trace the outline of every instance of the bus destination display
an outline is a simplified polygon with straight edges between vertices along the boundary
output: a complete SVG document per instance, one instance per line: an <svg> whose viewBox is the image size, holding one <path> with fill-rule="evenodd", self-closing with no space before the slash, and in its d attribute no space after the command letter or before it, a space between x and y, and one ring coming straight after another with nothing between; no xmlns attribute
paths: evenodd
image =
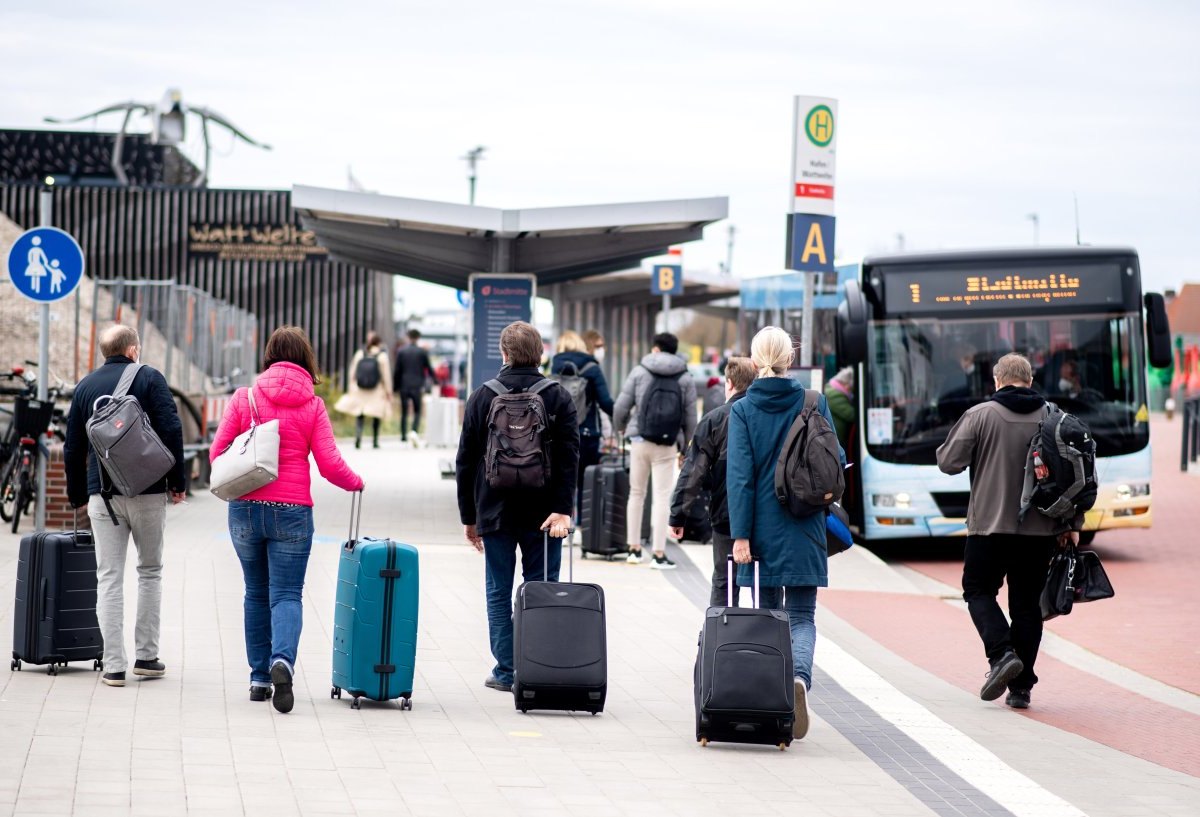
<svg viewBox="0 0 1200 817"><path fill-rule="evenodd" d="M1070 267L1065 271L1028 268L1020 272L965 270L910 270L899 268L883 269L887 310L894 313L953 313L978 309L1025 309L1036 310L1070 307L1111 308L1123 304L1124 296L1120 265Z"/></svg>

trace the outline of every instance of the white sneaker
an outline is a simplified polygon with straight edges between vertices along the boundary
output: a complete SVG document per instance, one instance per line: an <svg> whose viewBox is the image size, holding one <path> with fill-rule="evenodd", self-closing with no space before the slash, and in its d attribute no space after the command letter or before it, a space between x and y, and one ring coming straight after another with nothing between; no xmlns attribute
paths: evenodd
<svg viewBox="0 0 1200 817"><path fill-rule="evenodd" d="M631 550L626 559L627 564L642 564L642 553L639 551L635 552Z"/></svg>
<svg viewBox="0 0 1200 817"><path fill-rule="evenodd" d="M809 728L809 719L807 707L807 687L802 678L794 678L794 684L795 692L793 738L798 739L804 738Z"/></svg>

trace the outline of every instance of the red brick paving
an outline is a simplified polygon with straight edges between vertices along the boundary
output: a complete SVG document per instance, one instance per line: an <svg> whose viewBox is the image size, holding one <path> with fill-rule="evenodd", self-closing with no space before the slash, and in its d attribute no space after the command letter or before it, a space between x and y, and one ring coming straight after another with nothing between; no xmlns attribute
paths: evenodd
<svg viewBox="0 0 1200 817"><path fill-rule="evenodd" d="M1079 735L1156 764L1195 776L1200 776L1200 717L1143 697L1043 654L1036 667L1041 682L1034 688L1032 708L1018 714ZM878 643L912 663L973 694L978 694L988 667L979 638L966 612L934 597L870 592L821 590L821 604ZM980 702L980 706L1003 706L1002 701L995 703Z"/></svg>
<svg viewBox="0 0 1200 817"><path fill-rule="evenodd" d="M1153 453L1153 528L1099 532L1092 547L1100 556L1116 592L1115 598L1078 607L1070 616L1057 618L1046 625L1053 632L1114 662L1165 683L1200 695L1200 575L1200 476L1183 474L1179 467L1181 425L1178 416L1171 423L1156 415L1150 424ZM961 562L909 561L906 565L955 588L961 588Z"/></svg>

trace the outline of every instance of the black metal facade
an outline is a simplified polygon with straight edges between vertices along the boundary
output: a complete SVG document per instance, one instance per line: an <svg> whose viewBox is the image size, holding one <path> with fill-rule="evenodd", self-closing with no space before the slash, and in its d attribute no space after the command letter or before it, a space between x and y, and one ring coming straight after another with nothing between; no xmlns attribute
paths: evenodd
<svg viewBox="0 0 1200 817"><path fill-rule="evenodd" d="M311 335L321 368L344 384L344 371L368 329L377 329L390 345L392 332L392 276L315 256L305 260L230 260L189 251L189 227L196 224L289 225L301 228L286 191L201 189L170 187L65 186L54 187L54 225L74 235L84 249L88 275L97 280L173 280L202 290L256 315L264 338L276 326L287 323L299 325ZM0 182L0 212L24 228L38 225L38 185Z"/></svg>

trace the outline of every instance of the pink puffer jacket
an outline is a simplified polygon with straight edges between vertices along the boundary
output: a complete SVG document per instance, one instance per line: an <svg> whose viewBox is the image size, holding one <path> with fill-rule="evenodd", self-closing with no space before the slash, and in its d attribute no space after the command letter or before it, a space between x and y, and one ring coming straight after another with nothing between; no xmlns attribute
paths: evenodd
<svg viewBox="0 0 1200 817"><path fill-rule="evenodd" d="M336 446L331 424L323 401L314 394L312 379L302 367L285 362L275 364L259 375L255 385L255 401L260 422L278 418L280 435L279 476L276 481L241 498L311 506L309 453L315 458L320 474L333 484L347 491L362 490L363 480L346 464ZM249 428L251 412L246 388L237 391L225 410L210 451L210 462L226 449L236 436Z"/></svg>

